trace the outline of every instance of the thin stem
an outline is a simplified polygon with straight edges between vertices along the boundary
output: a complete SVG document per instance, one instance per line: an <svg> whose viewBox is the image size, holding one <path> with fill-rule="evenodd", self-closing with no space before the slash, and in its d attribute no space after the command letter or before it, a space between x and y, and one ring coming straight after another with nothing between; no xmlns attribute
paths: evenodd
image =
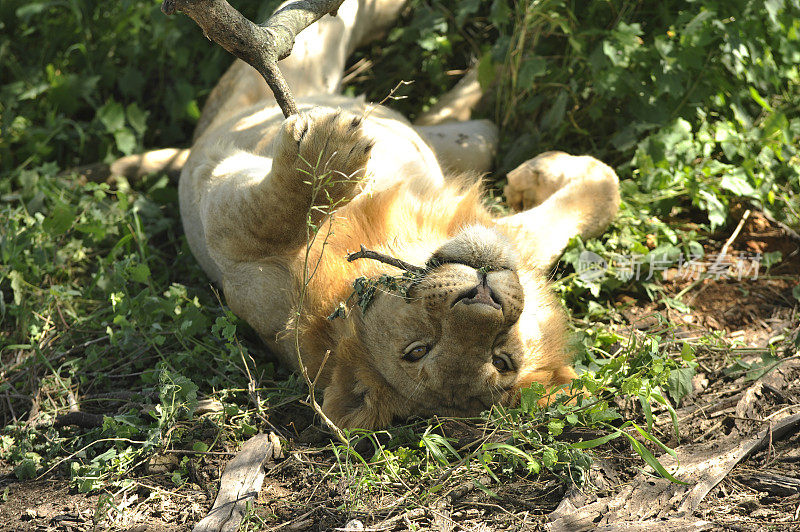
<svg viewBox="0 0 800 532"><path fill-rule="evenodd" d="M346 258L350 262L363 258L375 260L398 268L411 273L421 274L425 272L426 268L408 263L404 261L372 250L367 250L362 244L360 251L348 254Z"/></svg>
<svg viewBox="0 0 800 532"><path fill-rule="evenodd" d="M309 284L314 276L323 257L325 249L332 232L332 219L328 222L326 233L322 243L320 253L316 260L313 271L309 273L309 260L313 246L318 235L318 227L313 227L311 223L311 210L309 210L306 228L306 248L303 263L303 275L302 284L295 316L294 331L294 348L301 374L309 390L309 403L313 410L321 417L323 421L335 434L344 445L349 446L349 441L342 430L331 420L327 416L317 401L315 394L316 382L330 353L326 352L325 356L313 381L311 379L302 357L300 341L300 322ZM318 194L324 189L327 183L323 176L317 175L321 161L317 161L311 180L312 191L311 196L311 207L315 205ZM332 217L336 205L331 205L328 215Z"/></svg>

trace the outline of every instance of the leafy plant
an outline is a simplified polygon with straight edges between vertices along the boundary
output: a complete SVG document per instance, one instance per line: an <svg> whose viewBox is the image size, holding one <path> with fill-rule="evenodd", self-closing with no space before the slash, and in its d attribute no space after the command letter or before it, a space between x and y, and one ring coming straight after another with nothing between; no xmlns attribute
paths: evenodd
<svg viewBox="0 0 800 532"><path fill-rule="evenodd" d="M107 6L81 0L70 0L65 2L8 0L0 4L0 121L0 173L14 173L20 168L34 168L46 162L55 162L62 167L98 162L141 151L144 146L166 147L187 144L191 136L190 131L199 116L202 100L231 61L225 51L208 43L187 17L166 17L160 11L160 0L125 0L109 10ZM259 19L265 17L278 2L242 5L245 15Z"/></svg>
<svg viewBox="0 0 800 532"><path fill-rule="evenodd" d="M634 210L643 209L655 216L676 215L691 206L705 212L711 229L724 224L732 197L751 198L776 217L797 225L800 211L800 159L797 152L800 135L797 55L800 51L798 2L742 0L732 2L673 0L659 3L543 1L533 2L448 2L440 0L432 2L411 1L408 17L369 52L376 75L363 77L356 89L382 100L398 77L416 81L409 99L393 104L412 116L433 101L416 95L440 94L455 83L457 76L446 76L440 60L459 73L477 59L479 78L489 97L478 115L493 118L501 127L501 147L498 156L501 175L535 154L550 149L587 152L616 166L628 189L639 194L624 197Z"/></svg>

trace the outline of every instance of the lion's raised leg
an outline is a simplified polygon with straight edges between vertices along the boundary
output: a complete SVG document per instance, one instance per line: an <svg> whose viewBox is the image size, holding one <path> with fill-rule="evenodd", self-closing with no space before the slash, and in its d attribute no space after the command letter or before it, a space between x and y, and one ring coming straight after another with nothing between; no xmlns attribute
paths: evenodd
<svg viewBox="0 0 800 532"><path fill-rule="evenodd" d="M471 68L454 88L443 95L434 106L415 120L414 127L418 134L424 138L434 151L442 168L454 174L473 173L477 176L491 170L497 147L499 134L496 125L488 120L470 120L472 112L482 97L482 91L478 81L476 68Z"/></svg>
<svg viewBox="0 0 800 532"><path fill-rule="evenodd" d="M352 199L361 189L361 183L373 144L373 140L364 134L360 118L351 113L321 109L314 110L287 118L275 140L273 159L246 152L233 152L217 164L203 202L205 241L211 256L224 272L229 264L291 253L306 244L308 222L317 224L332 210Z"/></svg>
<svg viewBox="0 0 800 532"><path fill-rule="evenodd" d="M610 167L590 156L574 156L561 152L546 152L527 162L508 174L508 183L505 192L509 205L523 212L498 219L497 224L515 237L518 249L527 261L543 269L548 268L557 261L571 238L578 235L587 238L599 235L613 219L617 212L620 200L617 175Z"/></svg>
<svg viewBox="0 0 800 532"><path fill-rule="evenodd" d="M453 88L441 96L435 104L427 111L419 115L413 124L417 126L430 126L454 122L463 122L471 119L472 111L484 95L478 80L477 68L473 65Z"/></svg>

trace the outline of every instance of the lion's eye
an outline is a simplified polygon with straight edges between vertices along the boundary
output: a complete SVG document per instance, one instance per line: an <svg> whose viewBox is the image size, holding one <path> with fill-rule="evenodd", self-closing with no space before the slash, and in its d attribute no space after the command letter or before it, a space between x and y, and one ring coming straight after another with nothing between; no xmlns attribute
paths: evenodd
<svg viewBox="0 0 800 532"><path fill-rule="evenodd" d="M428 352L429 346L420 342L416 342L407 347L402 358L407 361L414 362L418 361L425 356Z"/></svg>
<svg viewBox="0 0 800 532"><path fill-rule="evenodd" d="M496 369L500 372L505 372L510 371L513 367L510 357L507 354L500 353L493 356L492 363Z"/></svg>

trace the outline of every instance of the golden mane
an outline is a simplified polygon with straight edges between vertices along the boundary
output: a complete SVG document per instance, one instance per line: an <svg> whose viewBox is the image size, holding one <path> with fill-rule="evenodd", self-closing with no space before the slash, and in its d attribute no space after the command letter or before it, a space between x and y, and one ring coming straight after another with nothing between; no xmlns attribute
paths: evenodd
<svg viewBox="0 0 800 532"><path fill-rule="evenodd" d="M293 335L295 326L299 327L302 351L318 353L332 349L338 323L328 318L341 302L348 300L353 292L353 281L359 277L375 278L383 274L398 274L396 268L374 260L347 261L346 256L362 246L390 255L422 263L436 248L463 228L475 224L492 225L492 219L482 201L483 185L470 176L452 178L444 189L430 189L419 193L402 183L357 199L336 212L318 229L306 261L304 256L296 262L292 274L296 282L295 293L302 294L304 280L310 279L301 309L295 309L292 315L301 316L299 324L293 321L284 334ZM320 377L320 383L323 387L330 378L329 368L325 368ZM310 362L308 371L315 376L320 367ZM303 271L307 265L308 274Z"/></svg>

